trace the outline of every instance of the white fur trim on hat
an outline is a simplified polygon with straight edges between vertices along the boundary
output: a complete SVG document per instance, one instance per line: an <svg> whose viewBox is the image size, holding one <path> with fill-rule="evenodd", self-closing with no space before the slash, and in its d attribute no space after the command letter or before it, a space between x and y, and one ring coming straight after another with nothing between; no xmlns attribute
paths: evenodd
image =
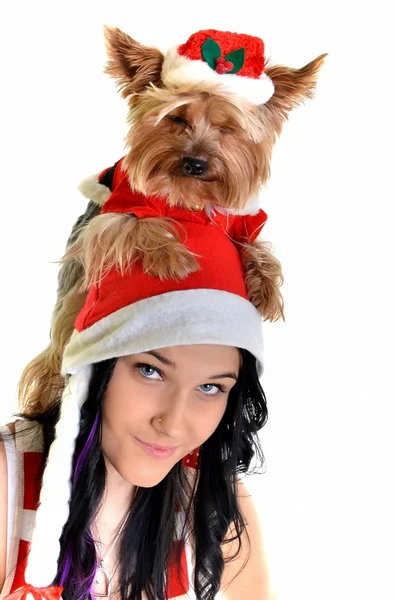
<svg viewBox="0 0 397 600"><path fill-rule="evenodd" d="M170 292L147 298L122 308L103 318L85 330L79 332L75 330L64 352L62 374L75 373L86 365L112 358L170 346L202 344L215 344L231 346L247 349L256 357L259 377L264 372L263 353L262 320L260 314L251 302L236 294L214 289L190 289Z"/></svg>
<svg viewBox="0 0 397 600"><path fill-rule="evenodd" d="M75 441L79 432L81 407L87 398L92 371L92 365L88 365L71 377L63 393L61 407L60 417L55 429L55 438L50 448L47 463L44 471L38 509L36 513L35 526L25 574L25 582L36 587L45 587L51 585L57 573L57 564L60 551L60 539L63 528L68 519L71 490L72 460L75 449Z"/></svg>
<svg viewBox="0 0 397 600"><path fill-rule="evenodd" d="M86 178L79 184L78 189L85 197L95 202L101 206L106 202L109 197L111 193L110 189L105 185L101 184L98 180L99 174L95 174L97 175L92 175Z"/></svg>
<svg viewBox="0 0 397 600"><path fill-rule="evenodd" d="M222 90L237 94L256 105L264 104L272 97L275 88L272 81L266 74L262 74L260 78L256 79L236 74L219 74L214 70L203 60L193 60L179 54L176 46L168 51L164 58L162 69L162 80L165 86L172 89L191 84L218 84Z"/></svg>

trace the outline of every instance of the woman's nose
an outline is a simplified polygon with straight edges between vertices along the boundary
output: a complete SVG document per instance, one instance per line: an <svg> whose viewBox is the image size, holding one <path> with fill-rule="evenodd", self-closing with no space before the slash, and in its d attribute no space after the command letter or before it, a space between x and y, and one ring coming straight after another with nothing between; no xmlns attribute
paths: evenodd
<svg viewBox="0 0 397 600"><path fill-rule="evenodd" d="M158 413L161 415L161 422L157 424L157 428L169 437L182 441L186 435L186 425L188 420L189 400L188 394L180 390L175 390L169 394L165 401L161 406Z"/></svg>

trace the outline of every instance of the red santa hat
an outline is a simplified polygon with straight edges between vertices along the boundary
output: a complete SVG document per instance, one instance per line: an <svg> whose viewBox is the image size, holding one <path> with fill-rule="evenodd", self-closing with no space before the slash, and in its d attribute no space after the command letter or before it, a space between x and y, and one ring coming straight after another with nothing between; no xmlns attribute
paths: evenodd
<svg viewBox="0 0 397 600"><path fill-rule="evenodd" d="M190 36L186 43L172 48L165 55L162 70L162 80L165 86L170 89L191 84L217 84L222 90L242 97L254 104L258 105L267 102L274 93L274 86L271 80L264 71L265 67L264 44L263 40L254 36L214 30L202 30Z"/></svg>

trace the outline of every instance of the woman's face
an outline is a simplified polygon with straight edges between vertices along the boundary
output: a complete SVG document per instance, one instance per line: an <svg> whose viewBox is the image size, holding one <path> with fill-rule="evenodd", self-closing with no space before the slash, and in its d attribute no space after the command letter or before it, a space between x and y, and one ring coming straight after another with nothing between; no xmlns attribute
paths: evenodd
<svg viewBox="0 0 397 600"><path fill-rule="evenodd" d="M215 345L191 345L170 347L124 357L118 359L104 397L102 413L102 447L105 458L124 480L136 486L151 487L159 483L177 462L208 439L217 427L225 411L230 390L235 385L241 364L240 352L234 347ZM140 443L176 447L173 454L162 457L155 456Z"/></svg>

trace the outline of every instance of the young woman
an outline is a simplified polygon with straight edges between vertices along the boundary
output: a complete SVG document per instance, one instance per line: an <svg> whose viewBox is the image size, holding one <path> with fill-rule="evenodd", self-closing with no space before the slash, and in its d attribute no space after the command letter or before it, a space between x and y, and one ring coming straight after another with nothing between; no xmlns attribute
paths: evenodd
<svg viewBox="0 0 397 600"><path fill-rule="evenodd" d="M118 600L181 598L208 600L213 598L271 600L270 583L257 514L239 475L248 471L255 450L262 459L257 433L267 420L266 400L258 378L263 372L263 346L261 317L248 298L239 253L225 235L223 251L215 252L213 246L202 243L200 252L201 270L180 281L159 280L144 273L138 262L122 275L115 267L90 289L62 358L63 389L55 402L2 430L0 526L0 598L37 598L75 600L103 596Z"/></svg>

